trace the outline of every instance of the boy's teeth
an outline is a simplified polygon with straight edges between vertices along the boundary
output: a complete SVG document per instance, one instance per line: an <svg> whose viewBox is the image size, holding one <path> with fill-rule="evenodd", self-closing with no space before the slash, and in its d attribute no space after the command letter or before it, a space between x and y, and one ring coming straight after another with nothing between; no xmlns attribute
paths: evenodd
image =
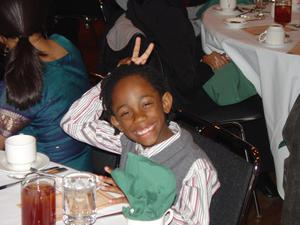
<svg viewBox="0 0 300 225"><path fill-rule="evenodd" d="M139 135L142 135L148 132L151 128L150 126L149 128L147 128L141 131L137 131L138 136Z"/></svg>

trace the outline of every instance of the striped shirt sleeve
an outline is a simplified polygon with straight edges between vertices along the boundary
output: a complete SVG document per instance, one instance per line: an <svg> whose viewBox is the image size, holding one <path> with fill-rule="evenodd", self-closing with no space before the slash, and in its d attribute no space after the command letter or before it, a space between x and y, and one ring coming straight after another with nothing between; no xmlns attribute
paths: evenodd
<svg viewBox="0 0 300 225"><path fill-rule="evenodd" d="M183 224L196 225L209 225L210 220L209 213L209 208L212 196L217 191L220 186L217 176L217 172L215 170L207 160L199 159L194 162L187 175L183 181L183 184L177 201L173 207L174 213L174 218L171 225L179 225Z"/></svg>
<svg viewBox="0 0 300 225"><path fill-rule="evenodd" d="M121 147L120 138L121 134L117 135L114 134L114 128L107 122L98 118L101 116L103 110L102 106L102 102L99 97L101 90L101 83L98 84L89 90L79 99L74 102L68 111L64 116L61 121L61 127L67 134L76 139L107 151L119 154L121 154Z"/></svg>

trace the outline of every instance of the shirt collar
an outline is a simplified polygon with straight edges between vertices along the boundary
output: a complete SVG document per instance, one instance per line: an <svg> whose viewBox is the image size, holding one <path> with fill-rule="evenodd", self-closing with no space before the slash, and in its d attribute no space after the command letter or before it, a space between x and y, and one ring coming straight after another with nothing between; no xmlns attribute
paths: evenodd
<svg viewBox="0 0 300 225"><path fill-rule="evenodd" d="M141 155L148 158L157 154L179 138L181 134L181 130L180 126L176 123L171 121L169 125L170 130L175 134L171 136L171 137L164 141L158 144L151 147L145 148L140 144L136 144L136 149L135 149L138 155Z"/></svg>

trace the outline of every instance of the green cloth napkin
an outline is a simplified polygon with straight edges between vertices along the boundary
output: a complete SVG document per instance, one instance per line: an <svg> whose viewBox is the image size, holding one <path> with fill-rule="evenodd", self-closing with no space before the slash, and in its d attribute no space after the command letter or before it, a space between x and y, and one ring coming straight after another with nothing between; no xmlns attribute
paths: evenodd
<svg viewBox="0 0 300 225"><path fill-rule="evenodd" d="M217 4L219 4L219 0L210 0L205 3L203 5L198 11L196 14L197 18L200 18L202 16L203 12L207 10L210 6ZM237 0L237 4L252 4L255 3L251 0Z"/></svg>
<svg viewBox="0 0 300 225"><path fill-rule="evenodd" d="M172 205L174 201L176 193L176 178L171 170L146 158L129 152L124 172L120 169L115 169L111 174L114 180L124 193L129 201L129 207L123 209L123 213L125 217L135 220L148 221L159 219Z"/></svg>
<svg viewBox="0 0 300 225"><path fill-rule="evenodd" d="M256 90L252 83L247 79L235 64L231 62L225 65L219 69L215 71L215 74L202 86L205 91L215 103L222 106L227 105L238 103L256 94L257 94Z"/></svg>

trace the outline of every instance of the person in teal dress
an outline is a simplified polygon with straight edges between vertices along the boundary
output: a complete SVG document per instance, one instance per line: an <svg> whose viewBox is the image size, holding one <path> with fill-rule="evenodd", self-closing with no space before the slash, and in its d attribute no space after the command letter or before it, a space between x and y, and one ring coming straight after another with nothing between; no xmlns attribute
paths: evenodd
<svg viewBox="0 0 300 225"><path fill-rule="evenodd" d="M45 1L35 0L1 0L0 11L0 42L7 47L8 53L5 66L4 79L0 81L0 149L4 149L4 142L6 138L12 135L21 133L35 136L37 140L37 150L47 155L51 161L57 162L74 168L80 170L91 171L91 151L90 146L76 140L66 134L59 126L60 120L67 111L73 102L89 89L89 79L83 62L80 53L72 43L62 36L55 34L47 38L44 31L44 25L46 21L46 12Z"/></svg>

